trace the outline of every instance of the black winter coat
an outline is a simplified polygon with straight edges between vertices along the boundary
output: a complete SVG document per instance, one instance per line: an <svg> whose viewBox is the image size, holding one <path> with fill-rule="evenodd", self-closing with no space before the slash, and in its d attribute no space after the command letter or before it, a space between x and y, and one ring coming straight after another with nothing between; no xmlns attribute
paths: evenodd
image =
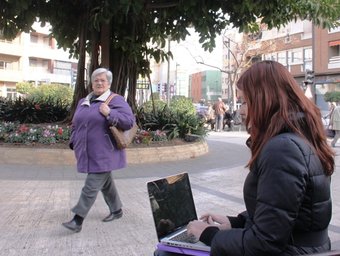
<svg viewBox="0 0 340 256"><path fill-rule="evenodd" d="M233 229L221 231L213 227L207 228L202 234L200 240L211 245L211 255L215 256L232 255L296 255L320 252L330 250L330 243L327 230L331 218L332 208L330 189L331 178L325 175L320 160L314 153L310 145L301 138L291 133L283 133L273 138L265 145L254 166L249 173L244 184L244 199L247 211L235 218L229 217Z"/></svg>

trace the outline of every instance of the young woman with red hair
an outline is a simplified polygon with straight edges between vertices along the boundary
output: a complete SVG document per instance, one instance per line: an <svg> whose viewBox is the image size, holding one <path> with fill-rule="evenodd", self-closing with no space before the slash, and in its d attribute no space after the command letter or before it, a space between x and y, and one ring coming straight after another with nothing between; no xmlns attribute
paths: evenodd
<svg viewBox="0 0 340 256"><path fill-rule="evenodd" d="M322 252L330 250L330 240L328 236L328 227L332 214L332 207L330 186L331 182L331 176L334 170L334 153L327 143L319 108L310 100L306 97L297 83L285 67L276 61L262 61L253 65L242 74L237 84L239 94L243 101L241 109L250 137L247 142L251 152L251 157L247 165L250 170L244 184L244 199L247 210L235 217L224 216L208 213L202 216L200 221L192 221L188 227L188 232L194 235L203 242L211 246L211 256L232 255L298 255Z"/></svg>

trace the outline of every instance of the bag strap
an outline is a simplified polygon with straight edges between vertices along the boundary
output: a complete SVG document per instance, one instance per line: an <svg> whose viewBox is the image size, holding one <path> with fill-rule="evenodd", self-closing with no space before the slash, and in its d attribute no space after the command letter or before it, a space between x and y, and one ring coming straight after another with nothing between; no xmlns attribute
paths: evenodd
<svg viewBox="0 0 340 256"><path fill-rule="evenodd" d="M108 105L112 99L116 96L118 95L114 93L113 93L106 99L105 104L107 104Z"/></svg>

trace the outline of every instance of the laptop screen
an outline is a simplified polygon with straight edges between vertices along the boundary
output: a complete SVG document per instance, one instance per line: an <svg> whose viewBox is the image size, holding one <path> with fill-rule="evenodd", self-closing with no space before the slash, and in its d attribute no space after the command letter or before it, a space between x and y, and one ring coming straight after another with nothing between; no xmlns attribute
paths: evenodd
<svg viewBox="0 0 340 256"><path fill-rule="evenodd" d="M188 174L186 173L179 174L152 181L147 183L148 192L153 216L157 232L157 235L159 240L167 235L180 228L187 225L191 221L197 219L197 216L194 203L191 189Z"/></svg>

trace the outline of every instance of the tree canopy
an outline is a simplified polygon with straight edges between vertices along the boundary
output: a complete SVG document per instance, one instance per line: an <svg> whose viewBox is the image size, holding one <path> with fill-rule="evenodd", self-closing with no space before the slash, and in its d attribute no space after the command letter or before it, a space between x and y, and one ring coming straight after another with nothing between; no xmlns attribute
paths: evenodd
<svg viewBox="0 0 340 256"><path fill-rule="evenodd" d="M85 58L86 51L91 57L89 74L96 68L100 66L109 68L113 73L112 90L123 95L128 89L128 102L135 108L136 82L139 75L147 77L150 73L150 59L154 58L158 62L171 57L171 53L164 49L167 40L184 40L189 33L187 27L194 27L200 37L199 41L204 49L211 51L215 45L215 37L228 25L232 25L243 31L255 31L259 28L258 21L267 24L268 28L278 27L298 18L312 20L315 25L326 27L332 27L339 18L340 8L339 0L202 0L51 0L47 1L35 0L1 0L0 17L0 30L7 39L12 39L21 31L32 32L32 25L36 18L43 24L48 21L52 27L51 35L57 40L59 47L69 50L70 54L79 58L77 77L77 83L75 89L74 104L88 92L84 82Z"/></svg>
<svg viewBox="0 0 340 256"><path fill-rule="evenodd" d="M324 100L327 102L336 102L336 103L340 102L340 92L338 91L329 91L331 92L326 92L324 95Z"/></svg>

